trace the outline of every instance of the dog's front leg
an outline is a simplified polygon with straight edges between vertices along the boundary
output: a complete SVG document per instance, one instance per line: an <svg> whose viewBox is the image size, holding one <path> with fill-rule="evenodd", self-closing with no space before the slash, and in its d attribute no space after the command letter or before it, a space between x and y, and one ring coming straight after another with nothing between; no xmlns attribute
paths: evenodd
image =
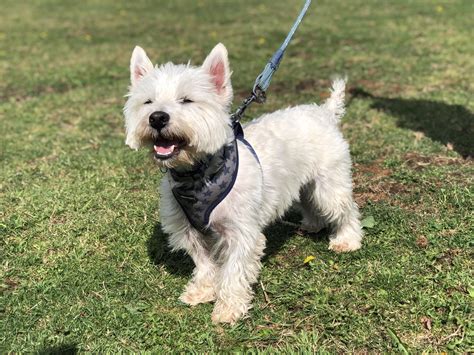
<svg viewBox="0 0 474 355"><path fill-rule="evenodd" d="M179 249L183 249L190 255L194 262L195 266L192 279L188 283L184 291L180 297L180 300L185 303L193 306L202 303L210 302L215 300L215 286L216 266L214 262L210 257L209 252L205 246L203 236L196 231L191 230L184 236L175 236L170 239L170 244L173 245L179 244Z"/></svg>
<svg viewBox="0 0 474 355"><path fill-rule="evenodd" d="M212 320L216 323L221 322L233 324L246 313L251 307L251 303L253 296L252 286L257 280L261 267L261 259L265 245L265 237L262 233L258 232L251 234L234 231L223 236L219 248L219 254L218 259L221 265L216 276L216 288L217 300L212 315Z"/></svg>

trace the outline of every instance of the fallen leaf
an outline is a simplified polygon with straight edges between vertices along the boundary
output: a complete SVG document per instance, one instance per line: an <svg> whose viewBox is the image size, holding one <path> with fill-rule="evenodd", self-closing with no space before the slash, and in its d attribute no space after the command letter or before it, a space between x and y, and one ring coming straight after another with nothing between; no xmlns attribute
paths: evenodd
<svg viewBox="0 0 474 355"><path fill-rule="evenodd" d="M415 131L417 132L414 132L415 137L415 141L417 141L417 142L421 140L421 139L425 137L425 134L424 133L420 131Z"/></svg>
<svg viewBox="0 0 474 355"><path fill-rule="evenodd" d="M424 236L419 236L416 241L417 246L421 248L426 248L428 245L428 239Z"/></svg>
<svg viewBox="0 0 474 355"><path fill-rule="evenodd" d="M373 216L369 216L365 218L361 221L362 228L373 228L376 224L376 222Z"/></svg>
<svg viewBox="0 0 474 355"><path fill-rule="evenodd" d="M430 318L425 316L423 316L420 321L427 330L431 330L432 326L432 322Z"/></svg>
<svg viewBox="0 0 474 355"><path fill-rule="evenodd" d="M307 264L316 258L312 255L310 255L305 258L303 263L306 264Z"/></svg>
<svg viewBox="0 0 474 355"><path fill-rule="evenodd" d="M474 298L474 286L473 288L472 286L468 288L468 292L471 298Z"/></svg>

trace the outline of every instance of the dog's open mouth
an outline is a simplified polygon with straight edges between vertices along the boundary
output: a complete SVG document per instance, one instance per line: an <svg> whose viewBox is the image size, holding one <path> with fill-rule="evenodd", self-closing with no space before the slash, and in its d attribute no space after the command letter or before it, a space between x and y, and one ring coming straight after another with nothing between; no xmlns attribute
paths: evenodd
<svg viewBox="0 0 474 355"><path fill-rule="evenodd" d="M165 160L177 155L181 148L187 143L183 139L175 138L169 139L162 137L158 137L154 142L154 154L155 158L161 160Z"/></svg>

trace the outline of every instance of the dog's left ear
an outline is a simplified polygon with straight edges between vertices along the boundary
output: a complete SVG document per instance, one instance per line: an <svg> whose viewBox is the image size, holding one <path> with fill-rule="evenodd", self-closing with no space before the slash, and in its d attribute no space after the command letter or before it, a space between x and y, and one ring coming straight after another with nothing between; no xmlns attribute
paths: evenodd
<svg viewBox="0 0 474 355"><path fill-rule="evenodd" d="M206 58L202 66L202 67L211 77L216 90L219 95L225 100L226 104L230 104L232 100L232 89L231 82L230 78L231 74L229 66L228 53L226 47L221 43L217 44Z"/></svg>

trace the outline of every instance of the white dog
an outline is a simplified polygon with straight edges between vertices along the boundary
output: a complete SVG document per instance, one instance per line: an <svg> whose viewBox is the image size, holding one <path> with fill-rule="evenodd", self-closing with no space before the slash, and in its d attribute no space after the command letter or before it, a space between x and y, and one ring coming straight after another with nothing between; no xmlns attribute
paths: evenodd
<svg viewBox="0 0 474 355"><path fill-rule="evenodd" d="M125 109L126 144L135 149L144 146L153 147L154 158L160 167L169 169L161 184L160 215L163 230L170 235L169 244L175 250L184 249L192 258L195 264L193 276L179 299L190 305L215 301L212 321L233 323L248 312L253 295L252 286L257 280L265 245L264 228L281 216L296 202L302 209L302 228L316 232L327 226L333 230L328 248L340 253L360 249L362 236L358 208L352 197L351 160L348 145L337 126L344 111L345 80L334 80L331 97L322 105L311 104L289 108L264 115L244 126L245 137L253 148L241 137L236 140L229 113L233 96L227 50L219 43L200 66L165 64L155 68L141 47L134 48L131 60L131 84ZM204 196L212 196L213 201L206 201ZM202 213L200 206L207 210L207 215ZM193 188L199 190L193 198Z"/></svg>

